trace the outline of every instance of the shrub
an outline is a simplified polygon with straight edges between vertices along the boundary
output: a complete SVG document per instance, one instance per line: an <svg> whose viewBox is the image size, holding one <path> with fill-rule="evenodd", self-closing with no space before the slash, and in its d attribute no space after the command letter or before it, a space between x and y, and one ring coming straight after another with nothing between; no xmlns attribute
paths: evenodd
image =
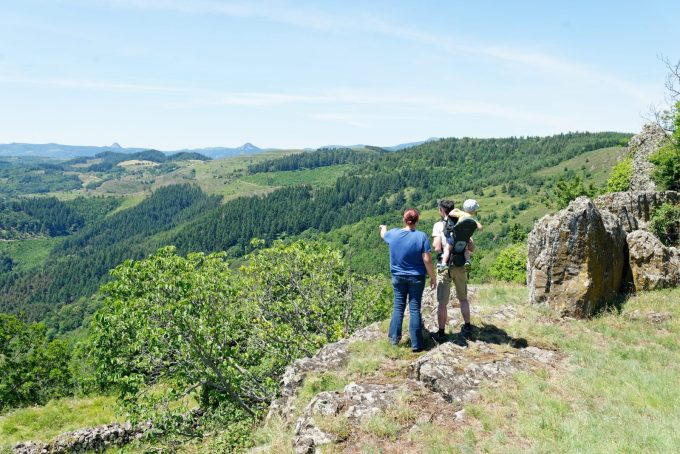
<svg viewBox="0 0 680 454"><path fill-rule="evenodd" d="M655 209L651 216L650 225L651 231L667 246L675 246L680 244L680 205L675 205L667 203Z"/></svg>
<svg viewBox="0 0 680 454"><path fill-rule="evenodd" d="M0 410L12 407L46 403L51 398L68 395L70 391L71 374L68 365L70 356L67 344L61 340L49 340L46 334L45 324L26 324L13 316L0 314Z"/></svg>
<svg viewBox="0 0 680 454"><path fill-rule="evenodd" d="M655 182L664 188L670 190L680 190L680 152L675 144L668 144L651 155L649 160L656 166L652 175Z"/></svg>
<svg viewBox="0 0 680 454"><path fill-rule="evenodd" d="M673 110L674 119L673 121L674 131L669 143L662 147L648 158L656 167L652 176L656 183L669 190L680 190L680 102L676 102L674 112Z"/></svg>
<svg viewBox="0 0 680 454"><path fill-rule="evenodd" d="M522 283L526 283L526 274L527 248L525 244L518 243L508 247L501 251L495 262L491 267L490 272L491 276L498 280L510 282Z"/></svg>
<svg viewBox="0 0 680 454"><path fill-rule="evenodd" d="M620 192L629 190L630 186L630 180L633 172L632 163L632 157L628 156L613 167L611 175L607 182L606 189L607 192Z"/></svg>

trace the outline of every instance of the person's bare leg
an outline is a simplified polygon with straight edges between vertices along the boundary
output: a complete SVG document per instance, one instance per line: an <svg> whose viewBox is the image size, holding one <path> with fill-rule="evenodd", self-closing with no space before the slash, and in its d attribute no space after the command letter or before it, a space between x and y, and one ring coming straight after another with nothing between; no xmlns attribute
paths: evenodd
<svg viewBox="0 0 680 454"><path fill-rule="evenodd" d="M447 317L447 304L445 303L438 303L438 312L437 310L438 326L439 330L444 330L446 325Z"/></svg>
<svg viewBox="0 0 680 454"><path fill-rule="evenodd" d="M437 314L438 326L439 330L445 329L447 318L447 308L449 301L448 293L450 292L450 288L444 280L440 274L438 278L439 282L436 291L436 295L438 304L437 309Z"/></svg>
<svg viewBox="0 0 680 454"><path fill-rule="evenodd" d="M464 323L469 324L470 322L470 311L469 304L467 299L459 299L460 307L462 316L463 316Z"/></svg>

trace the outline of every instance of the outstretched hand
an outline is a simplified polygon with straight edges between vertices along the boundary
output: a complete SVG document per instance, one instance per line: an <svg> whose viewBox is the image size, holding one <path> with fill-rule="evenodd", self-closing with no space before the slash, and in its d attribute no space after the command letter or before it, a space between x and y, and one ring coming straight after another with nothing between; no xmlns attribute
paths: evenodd
<svg viewBox="0 0 680 454"><path fill-rule="evenodd" d="M435 290L437 286L437 282L436 279L434 280L431 279L430 284L430 288L431 290Z"/></svg>

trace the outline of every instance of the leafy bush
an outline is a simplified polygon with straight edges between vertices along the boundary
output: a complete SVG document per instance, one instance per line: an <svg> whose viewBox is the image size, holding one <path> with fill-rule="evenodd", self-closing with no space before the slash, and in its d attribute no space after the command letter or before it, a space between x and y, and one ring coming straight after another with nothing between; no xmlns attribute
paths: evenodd
<svg viewBox="0 0 680 454"><path fill-rule="evenodd" d="M69 394L71 376L68 365L70 356L67 344L60 340L49 341L44 324L27 324L13 316L0 314L0 410L13 407L45 403L52 398Z"/></svg>
<svg viewBox="0 0 680 454"><path fill-rule="evenodd" d="M184 257L176 255L173 247L162 248L152 257L137 262L127 261L111 272L116 279L103 287L104 305L95 315L91 332L92 355L100 383L118 391L121 402L135 421L153 420L156 432L173 435L190 435L219 425L225 427L260 416L276 393L280 376L286 366L299 357L312 354L325 343L335 341L367 323L386 316L389 310L389 299L382 283L354 275L346 267L339 253L325 244L300 241L292 244L275 243L271 249L261 249L247 257L248 262L237 272L231 271L222 254L191 253ZM224 439L239 444L243 440L241 425L238 433Z"/></svg>
<svg viewBox="0 0 680 454"><path fill-rule="evenodd" d="M519 243L508 247L500 252L495 262L491 267L490 272L491 276L498 280L510 282L526 283L527 245Z"/></svg>
<svg viewBox="0 0 680 454"><path fill-rule="evenodd" d="M611 175L607 182L606 189L607 192L620 192L629 190L630 186L630 180L633 172L632 163L632 157L628 156L613 167Z"/></svg>
<svg viewBox="0 0 680 454"><path fill-rule="evenodd" d="M553 203L559 210L567 207L570 202L580 196L586 196L591 197L597 194L597 190L592 183L588 186L586 186L581 176L575 176L573 177L560 177L556 183L553 192Z"/></svg>
<svg viewBox="0 0 680 454"><path fill-rule="evenodd" d="M680 190L680 152L675 144L668 144L660 149L650 156L649 160L656 166L652 175L655 182L664 188L670 190Z"/></svg>
<svg viewBox="0 0 680 454"><path fill-rule="evenodd" d="M650 229L666 246L675 246L680 244L680 205L675 205L667 203L657 208L652 214L650 222Z"/></svg>
<svg viewBox="0 0 680 454"><path fill-rule="evenodd" d="M675 129L669 143L650 156L649 160L656 166L653 175L653 179L661 186L669 190L680 190L680 101L675 106L674 113L675 117L673 123Z"/></svg>

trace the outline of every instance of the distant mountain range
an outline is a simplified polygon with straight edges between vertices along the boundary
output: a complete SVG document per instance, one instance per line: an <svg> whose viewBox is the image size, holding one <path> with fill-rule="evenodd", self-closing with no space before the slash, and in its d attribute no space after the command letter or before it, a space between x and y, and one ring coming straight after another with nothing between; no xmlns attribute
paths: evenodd
<svg viewBox="0 0 680 454"><path fill-rule="evenodd" d="M23 156L57 158L62 159L70 159L78 157L89 157L103 152L134 153L149 150L149 148L126 148L115 142L109 146L87 146L65 145L53 143L43 144L14 143L0 144L0 157L19 157ZM274 148L262 149L251 143L246 143L238 147L233 148L225 147L215 147L162 151L167 154L173 154L181 152L188 153L199 153L211 158L216 159L232 156L256 154L265 151L278 150ZM428 141L437 140L436 138L431 138L426 141L413 142L384 147L380 147L390 151L395 151L421 144ZM367 146L359 143L358 145L331 145L319 148L359 148Z"/></svg>
<svg viewBox="0 0 680 454"><path fill-rule="evenodd" d="M107 146L80 146L56 144L55 143L43 144L9 143L11 144L0 144L0 156L23 156L44 157L66 159L70 159L78 157L90 157L105 152L128 153L135 153L148 150L150 148L126 148L117 143ZM188 153L199 153L214 159L238 155L256 154L264 150L250 143L247 143L239 147L234 148L222 147L216 147L193 149L187 149L168 151L163 152L167 154Z"/></svg>

